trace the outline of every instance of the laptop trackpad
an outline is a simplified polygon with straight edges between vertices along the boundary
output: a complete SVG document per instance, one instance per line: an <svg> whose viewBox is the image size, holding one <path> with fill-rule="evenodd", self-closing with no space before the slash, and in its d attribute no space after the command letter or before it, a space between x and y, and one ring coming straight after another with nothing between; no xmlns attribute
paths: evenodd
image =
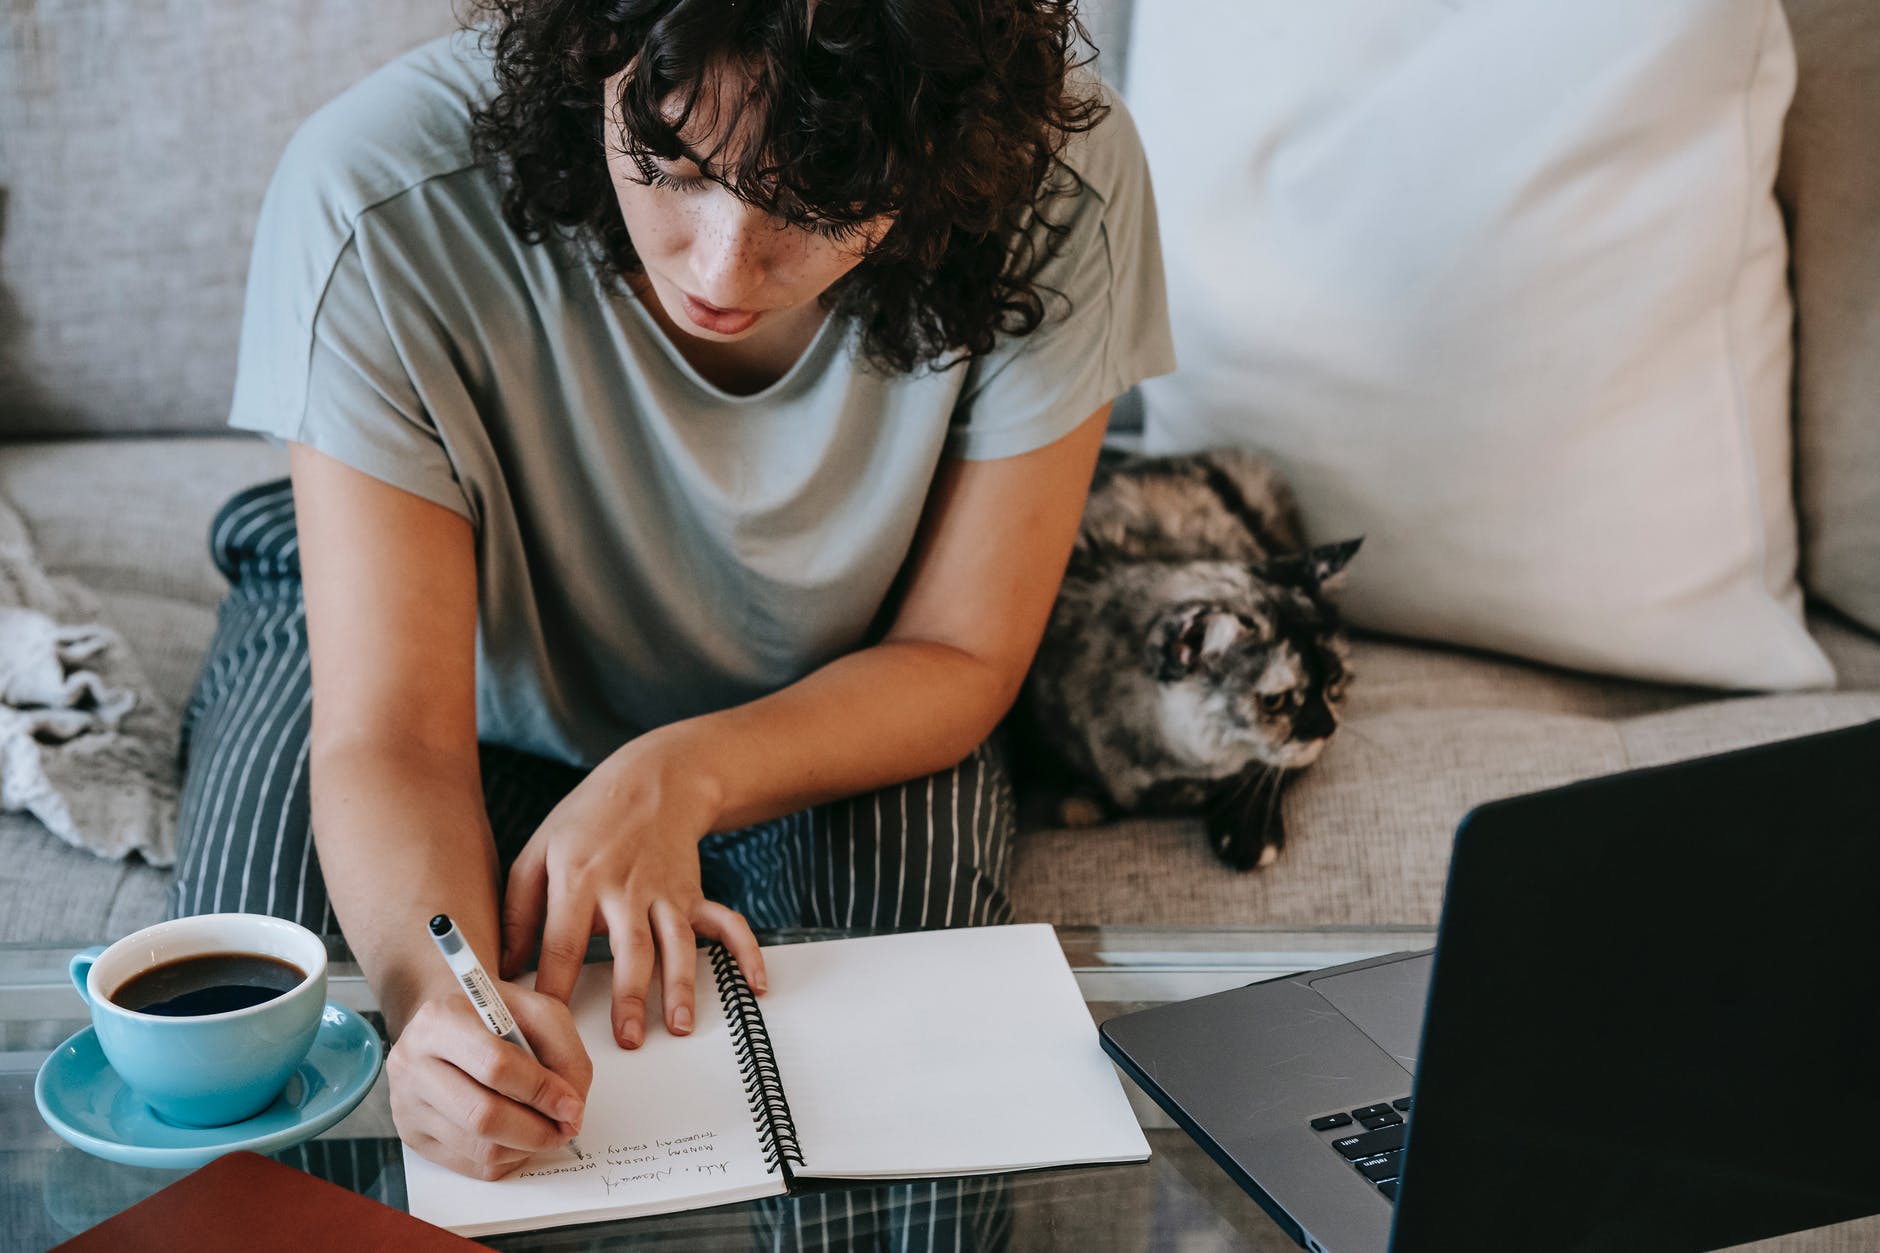
<svg viewBox="0 0 1880 1253"><path fill-rule="evenodd" d="M1424 953L1400 960L1310 981L1310 986L1378 1045L1414 1072L1434 953Z"/></svg>

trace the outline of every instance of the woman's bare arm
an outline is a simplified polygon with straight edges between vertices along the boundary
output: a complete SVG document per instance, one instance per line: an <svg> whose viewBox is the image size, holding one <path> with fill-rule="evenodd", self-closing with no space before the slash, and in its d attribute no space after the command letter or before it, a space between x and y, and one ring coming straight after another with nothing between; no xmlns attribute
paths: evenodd
<svg viewBox="0 0 1880 1253"><path fill-rule="evenodd" d="M310 775L315 845L333 909L397 1040L388 1061L393 1113L401 1135L418 1152L460 1172L490 1179L574 1133L592 1070L565 1006L518 987L502 992L542 1061L538 1063L486 1031L433 946L425 923L436 913L449 913L486 966L497 961L498 866L481 789L476 734L474 650L477 587L472 530L457 514L371 478L302 444L292 447L292 470L311 652L314 699Z"/></svg>
<svg viewBox="0 0 1880 1253"><path fill-rule="evenodd" d="M315 843L335 914L396 1033L426 987L449 981L424 926L430 915L448 911L482 958L494 960L498 865L480 793L473 672L477 585L470 523L448 510L372 478L304 445L294 445L292 469L315 693L310 767Z"/></svg>

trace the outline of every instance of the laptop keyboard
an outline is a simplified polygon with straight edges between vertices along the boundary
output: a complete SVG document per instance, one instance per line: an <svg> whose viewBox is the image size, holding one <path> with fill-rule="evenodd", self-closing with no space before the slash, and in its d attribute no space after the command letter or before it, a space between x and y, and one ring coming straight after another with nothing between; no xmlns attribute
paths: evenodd
<svg viewBox="0 0 1880 1253"><path fill-rule="evenodd" d="M1396 1200L1407 1125L1404 1118L1411 1110L1411 1098L1403 1097L1390 1102L1365 1106L1312 1119L1310 1125L1313 1131L1321 1133L1349 1129L1344 1135L1331 1141L1332 1146L1390 1201Z"/></svg>

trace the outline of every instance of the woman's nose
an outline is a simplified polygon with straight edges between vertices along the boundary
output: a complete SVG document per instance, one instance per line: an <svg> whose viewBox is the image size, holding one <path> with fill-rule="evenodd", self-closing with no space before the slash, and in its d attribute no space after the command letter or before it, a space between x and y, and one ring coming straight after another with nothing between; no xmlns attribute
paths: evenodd
<svg viewBox="0 0 1880 1253"><path fill-rule="evenodd" d="M771 263L770 256L782 236L767 214L726 194L715 207L708 222L694 237L693 269L701 288L696 294L703 300L723 308L739 308L762 287Z"/></svg>

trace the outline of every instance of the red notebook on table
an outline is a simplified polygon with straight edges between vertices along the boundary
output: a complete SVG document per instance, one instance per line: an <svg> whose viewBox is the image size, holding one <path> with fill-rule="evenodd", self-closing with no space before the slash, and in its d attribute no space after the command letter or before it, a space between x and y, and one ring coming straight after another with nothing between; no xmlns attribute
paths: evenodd
<svg viewBox="0 0 1880 1253"><path fill-rule="evenodd" d="M458 1253L486 1248L390 1207L253 1152L234 1152L219 1158L59 1246L52 1253L133 1253L187 1249L195 1253L357 1253L374 1250L394 1250L398 1253Z"/></svg>

